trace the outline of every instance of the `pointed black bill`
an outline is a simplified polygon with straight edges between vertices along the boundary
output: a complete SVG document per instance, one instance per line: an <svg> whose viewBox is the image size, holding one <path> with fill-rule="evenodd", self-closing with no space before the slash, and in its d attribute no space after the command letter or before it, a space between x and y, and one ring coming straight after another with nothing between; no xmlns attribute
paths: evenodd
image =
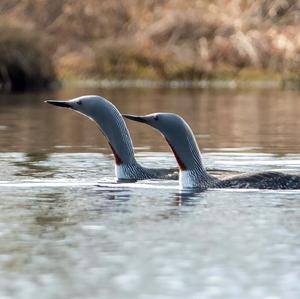
<svg viewBox="0 0 300 299"><path fill-rule="evenodd" d="M51 100L47 100L44 102L57 106L67 108L72 108L72 106L66 101L61 101Z"/></svg>
<svg viewBox="0 0 300 299"><path fill-rule="evenodd" d="M145 117L132 115L126 114L122 114L122 116L128 119L139 122L146 123L147 123L146 119Z"/></svg>

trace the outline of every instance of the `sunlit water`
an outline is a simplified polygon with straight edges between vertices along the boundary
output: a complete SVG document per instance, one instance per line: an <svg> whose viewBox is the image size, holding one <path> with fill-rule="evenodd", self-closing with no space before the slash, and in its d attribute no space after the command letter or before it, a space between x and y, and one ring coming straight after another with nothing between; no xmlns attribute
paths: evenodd
<svg viewBox="0 0 300 299"><path fill-rule="evenodd" d="M260 298L272 299L283 298L300 299L300 191L226 190L209 190L203 193L191 193L180 191L176 181L149 181L127 184L115 184L112 157L104 139L90 121L75 113L43 104L41 100L50 97L66 97L90 93L103 94L112 100L122 112L142 114L157 111L170 111L182 114L193 127L204 156L206 167L247 172L274 170L300 174L300 116L299 94L295 92L262 91L258 92L203 92L187 90L99 90L85 91L72 90L50 95L21 95L0 97L0 176L0 298L44 298L48 299L73 298L157 298L161 299L186 298ZM129 124L139 161L145 166L158 167L174 167L175 161L163 139L155 132L139 124Z"/></svg>

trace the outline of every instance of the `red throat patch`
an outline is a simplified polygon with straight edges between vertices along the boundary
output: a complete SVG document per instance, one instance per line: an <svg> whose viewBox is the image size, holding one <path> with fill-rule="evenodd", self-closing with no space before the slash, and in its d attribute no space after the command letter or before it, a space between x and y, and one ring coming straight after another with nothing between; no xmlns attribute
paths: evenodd
<svg viewBox="0 0 300 299"><path fill-rule="evenodd" d="M183 171L187 170L187 168L176 152L175 150L168 140L166 138L166 140L170 147L176 159L178 164L181 171Z"/></svg>
<svg viewBox="0 0 300 299"><path fill-rule="evenodd" d="M121 159L111 144L109 142L109 145L113 153L115 160L115 161L117 165L121 165L123 163Z"/></svg>

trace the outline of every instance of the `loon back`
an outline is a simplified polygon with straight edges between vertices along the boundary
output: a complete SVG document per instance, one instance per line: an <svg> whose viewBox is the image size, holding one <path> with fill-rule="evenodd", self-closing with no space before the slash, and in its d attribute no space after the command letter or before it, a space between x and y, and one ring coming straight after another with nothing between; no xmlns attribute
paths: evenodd
<svg viewBox="0 0 300 299"><path fill-rule="evenodd" d="M257 173L237 176L220 180L212 184L210 187L215 188L243 188L250 189L248 188L261 189L274 189L272 190L281 189L300 189L300 176L296 175L287 174L276 172L264 172L262 173Z"/></svg>
<svg viewBox="0 0 300 299"><path fill-rule="evenodd" d="M143 167L136 161L131 137L125 122L122 116L116 107L110 102L103 97L90 95L92 96L84 96L65 101L48 100L47 103L57 106L71 109L95 121L101 131L106 138L112 150L115 160L115 173L118 180L128 180L161 179L178 179L178 169L171 168L167 169L151 169Z"/></svg>

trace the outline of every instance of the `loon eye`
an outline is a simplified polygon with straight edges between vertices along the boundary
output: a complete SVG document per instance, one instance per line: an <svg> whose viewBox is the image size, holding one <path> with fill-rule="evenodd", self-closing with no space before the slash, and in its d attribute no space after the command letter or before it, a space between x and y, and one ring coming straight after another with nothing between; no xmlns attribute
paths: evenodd
<svg viewBox="0 0 300 299"><path fill-rule="evenodd" d="M154 115L153 118L155 121L159 121L157 120L159 119L157 115Z"/></svg>
<svg viewBox="0 0 300 299"><path fill-rule="evenodd" d="M78 100L77 103L78 105L82 105L82 101L80 100Z"/></svg>

